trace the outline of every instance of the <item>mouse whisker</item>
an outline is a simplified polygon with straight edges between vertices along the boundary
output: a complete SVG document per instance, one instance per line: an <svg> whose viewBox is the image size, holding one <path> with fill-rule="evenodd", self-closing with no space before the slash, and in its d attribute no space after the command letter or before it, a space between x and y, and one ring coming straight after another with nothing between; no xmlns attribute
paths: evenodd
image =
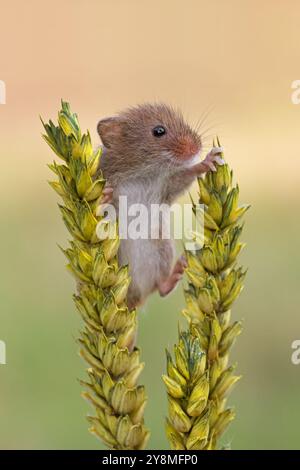
<svg viewBox="0 0 300 470"><path fill-rule="evenodd" d="M212 105L208 105L201 114L199 118L196 122L196 124L194 128L197 133L199 130L213 110L215 106L215 105L210 104Z"/></svg>
<svg viewBox="0 0 300 470"><path fill-rule="evenodd" d="M206 129L201 130L200 135L201 135L201 139L205 139L208 134L206 134L210 131L216 130L216 124L215 126L214 124L210 126L205 128Z"/></svg>

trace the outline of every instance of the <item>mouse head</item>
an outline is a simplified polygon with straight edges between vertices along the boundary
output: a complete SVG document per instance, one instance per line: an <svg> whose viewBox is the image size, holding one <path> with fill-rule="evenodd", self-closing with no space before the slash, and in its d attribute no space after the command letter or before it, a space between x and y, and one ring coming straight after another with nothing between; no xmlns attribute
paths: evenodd
<svg viewBox="0 0 300 470"><path fill-rule="evenodd" d="M201 140L197 133L185 122L181 113L164 104L146 104L128 109L116 116L101 120L98 124L97 130L103 143L107 150L108 158L121 159L126 158L127 164L130 168L163 168L165 165L169 167L174 166L189 166L201 150Z"/></svg>

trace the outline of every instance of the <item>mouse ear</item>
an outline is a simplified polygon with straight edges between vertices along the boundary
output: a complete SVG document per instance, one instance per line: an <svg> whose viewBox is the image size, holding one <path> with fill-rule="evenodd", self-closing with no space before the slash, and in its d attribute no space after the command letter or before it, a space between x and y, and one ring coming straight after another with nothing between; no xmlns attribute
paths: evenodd
<svg viewBox="0 0 300 470"><path fill-rule="evenodd" d="M119 138L122 134L122 124L121 120L117 117L110 117L104 119L100 121L99 122L97 126L97 130L104 146L108 148L111 147L112 144L114 140Z"/></svg>

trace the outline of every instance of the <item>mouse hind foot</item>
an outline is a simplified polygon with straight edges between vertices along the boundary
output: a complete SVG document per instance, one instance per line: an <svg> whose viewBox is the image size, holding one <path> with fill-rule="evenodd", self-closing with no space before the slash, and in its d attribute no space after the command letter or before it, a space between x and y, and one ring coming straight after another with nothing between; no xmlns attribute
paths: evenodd
<svg viewBox="0 0 300 470"><path fill-rule="evenodd" d="M187 266L187 262L185 257L181 256L177 261L174 267L172 272L168 278L163 280L158 283L158 290L161 296L163 297L169 294L176 287L178 283L182 278L184 271Z"/></svg>

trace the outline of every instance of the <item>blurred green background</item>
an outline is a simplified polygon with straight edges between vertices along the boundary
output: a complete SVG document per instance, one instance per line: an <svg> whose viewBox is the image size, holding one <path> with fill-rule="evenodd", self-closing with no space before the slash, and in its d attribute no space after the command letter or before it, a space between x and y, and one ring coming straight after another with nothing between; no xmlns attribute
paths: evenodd
<svg viewBox="0 0 300 470"><path fill-rule="evenodd" d="M95 143L97 119L115 112L124 106L147 100L163 100L179 105L192 122L211 104L214 108L207 122L212 134L218 132L226 149L226 158L233 168L241 189L241 202L252 203L251 211L247 215L243 239L248 243L240 261L249 268L245 289L233 310L233 319L244 319L244 330L233 350L232 361L238 361L238 372L244 376L231 395L230 403L236 407L237 417L223 439L235 449L300 448L300 367L291 364L291 341L300 338L299 239L300 222L299 217L299 128L300 108L291 103L291 82L299 77L299 6L298 2L244 1L136 1L52 1L46 16L43 2L31 0L22 5L15 0L8 2L1 0L4 22L0 34L2 44L0 77L7 85L7 104L0 107L1 203L0 337L7 345L7 365L0 365L0 449L99 449L102 445L88 434L85 416L91 409L81 398L77 378L83 378L85 366L77 354L76 338L80 327L80 319L72 303L73 281L64 268L65 260L55 243L66 246L68 236L56 206L57 198L45 181L52 176L46 166L54 157L40 138L39 113L46 119L56 115L61 97L70 101L74 111L78 112L82 127L90 129ZM173 347L184 302L180 285L166 300L154 295L140 313L139 341L146 367L142 376L149 398L145 419L152 432L149 447L156 449L167 448L164 427L166 396L161 376L165 369L165 347Z"/></svg>

